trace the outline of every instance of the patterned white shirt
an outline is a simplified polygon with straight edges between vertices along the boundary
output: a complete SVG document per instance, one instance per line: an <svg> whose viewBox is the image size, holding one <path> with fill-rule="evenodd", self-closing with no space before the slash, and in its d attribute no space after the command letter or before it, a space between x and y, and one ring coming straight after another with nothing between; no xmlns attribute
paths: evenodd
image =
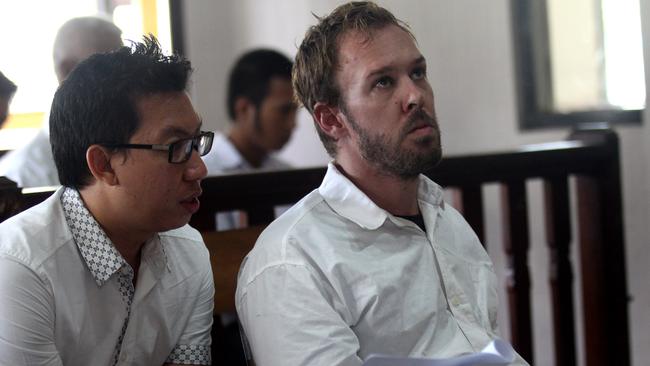
<svg viewBox="0 0 650 366"><path fill-rule="evenodd" d="M85 206L77 190L63 187L43 203L0 224L0 365L161 365L165 362L202 365L210 363L210 343L214 288L208 253L198 232L188 226L156 235L143 246L137 284L133 286L134 271L119 253Z"/></svg>
<svg viewBox="0 0 650 366"><path fill-rule="evenodd" d="M237 310L257 366L303 365L360 366L368 355L376 353L404 356L441 358L479 351L499 334L497 328L497 284L491 261L476 236L461 215L442 200L442 189L424 176L419 176L418 203L427 230L408 220L393 215L379 207L330 163L322 185L273 222L262 234L240 268L236 298ZM519 356L515 364L526 365Z"/></svg>

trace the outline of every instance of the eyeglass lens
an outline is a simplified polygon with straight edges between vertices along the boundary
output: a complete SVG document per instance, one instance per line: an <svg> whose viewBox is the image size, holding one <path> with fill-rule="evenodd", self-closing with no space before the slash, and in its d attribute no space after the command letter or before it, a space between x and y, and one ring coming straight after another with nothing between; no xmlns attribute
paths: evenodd
<svg viewBox="0 0 650 366"><path fill-rule="evenodd" d="M197 146L196 147L199 154L201 156L205 155L208 151L207 150L209 137L205 135L201 135L194 138L182 140L172 144L171 162L176 163L187 161L191 156L193 147Z"/></svg>

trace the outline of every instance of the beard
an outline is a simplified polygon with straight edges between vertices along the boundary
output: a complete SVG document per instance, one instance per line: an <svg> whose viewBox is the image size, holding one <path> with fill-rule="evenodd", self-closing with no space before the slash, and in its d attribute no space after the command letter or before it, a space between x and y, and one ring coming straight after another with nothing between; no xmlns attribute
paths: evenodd
<svg viewBox="0 0 650 366"><path fill-rule="evenodd" d="M373 134L368 130L361 127L347 110L347 108L342 108L343 113L347 118L353 130L357 133L359 141L359 148L362 158L375 167L379 172L406 180L412 179L436 166L443 156L440 141L440 132L435 115L430 117L422 108L412 111L394 142L387 134ZM415 127L428 126L433 128L434 133L430 135L417 137L413 142L417 148L409 148L403 145Z"/></svg>

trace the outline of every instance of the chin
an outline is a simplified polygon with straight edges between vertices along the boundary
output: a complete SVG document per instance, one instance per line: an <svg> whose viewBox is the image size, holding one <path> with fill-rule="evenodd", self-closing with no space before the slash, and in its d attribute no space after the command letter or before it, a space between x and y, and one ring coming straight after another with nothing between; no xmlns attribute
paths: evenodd
<svg viewBox="0 0 650 366"><path fill-rule="evenodd" d="M175 220L171 220L164 222L159 221L160 226L158 231L161 232L177 229L188 224L189 220L191 216L184 217L180 220L180 214Z"/></svg>

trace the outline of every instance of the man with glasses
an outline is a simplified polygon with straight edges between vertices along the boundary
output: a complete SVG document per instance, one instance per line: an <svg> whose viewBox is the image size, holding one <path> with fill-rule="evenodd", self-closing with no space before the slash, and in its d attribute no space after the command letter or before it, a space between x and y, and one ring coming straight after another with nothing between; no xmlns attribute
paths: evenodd
<svg viewBox="0 0 650 366"><path fill-rule="evenodd" d="M213 133L201 131L201 122L185 91L191 67L189 62L177 56L163 56L156 40L152 37L131 47L123 47L112 53L94 55L79 65L62 84L55 95L50 116L50 131L55 163L63 187L45 202L0 224L0 365L134 365L209 364L214 287L208 253L198 232L187 225L191 215L199 209L200 182L208 172L200 157L210 151Z"/></svg>

